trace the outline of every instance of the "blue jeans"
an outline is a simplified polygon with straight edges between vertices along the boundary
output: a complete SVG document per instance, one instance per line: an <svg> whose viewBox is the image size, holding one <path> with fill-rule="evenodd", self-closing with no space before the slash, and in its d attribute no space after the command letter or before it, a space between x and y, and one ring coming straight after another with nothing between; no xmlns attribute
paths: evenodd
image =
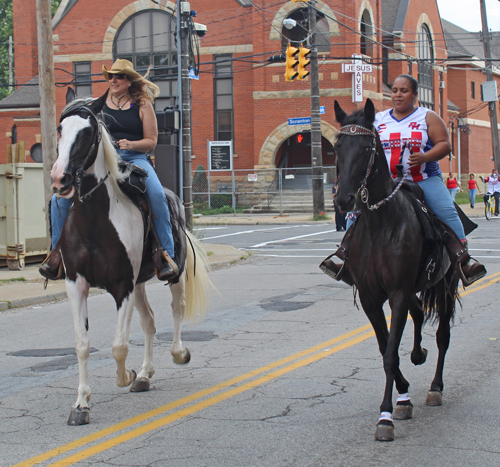
<svg viewBox="0 0 500 467"><path fill-rule="evenodd" d="M424 198L426 203L436 216L453 230L461 240L466 239L463 227L455 207L441 176L433 176L418 182L424 192Z"/></svg>
<svg viewBox="0 0 500 467"><path fill-rule="evenodd" d="M173 240L169 209L163 188L153 167L147 160L147 155L133 151L120 151L119 154L123 160L134 164L144 169L148 172L148 176L146 180L146 191L151 207L153 214L153 222L157 232L162 247L167 251L171 258L174 258L174 240ZM62 229L68 213L69 208L72 202L72 199L57 198L54 194L51 203L52 248L56 245L61 235Z"/></svg>
<svg viewBox="0 0 500 467"><path fill-rule="evenodd" d="M453 189L448 189L448 190L453 202L455 201L456 194L457 192L457 188L451 188Z"/></svg>
<svg viewBox="0 0 500 467"><path fill-rule="evenodd" d="M477 191L477 189L470 189L468 195L469 193L469 198L471 206L472 207L474 208L475 204L475 200Z"/></svg>

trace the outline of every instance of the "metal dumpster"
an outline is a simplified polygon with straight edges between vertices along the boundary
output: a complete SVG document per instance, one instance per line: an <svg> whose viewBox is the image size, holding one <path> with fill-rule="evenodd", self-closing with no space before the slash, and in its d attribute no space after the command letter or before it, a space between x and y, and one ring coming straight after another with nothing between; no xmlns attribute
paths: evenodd
<svg viewBox="0 0 500 467"><path fill-rule="evenodd" d="M0 266L7 265L9 269L20 270L24 268L25 262L34 262L44 258L47 253L48 242L46 228L43 177L43 163L17 163L0 164Z"/></svg>

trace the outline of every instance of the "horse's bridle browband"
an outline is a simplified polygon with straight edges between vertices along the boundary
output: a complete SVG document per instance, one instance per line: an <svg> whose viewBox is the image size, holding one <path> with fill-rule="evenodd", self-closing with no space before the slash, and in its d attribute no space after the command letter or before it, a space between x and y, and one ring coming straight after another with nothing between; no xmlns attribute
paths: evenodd
<svg viewBox="0 0 500 467"><path fill-rule="evenodd" d="M347 125L340 128L339 133L348 136L369 136L373 138L372 143L370 158L364 179L359 189L358 190L362 203L366 204L369 210L372 211L377 209L394 197L394 195L398 192L407 176L410 172L410 167L397 186L389 196L370 206L368 203L369 199L369 193L366 185L374 163L376 150L377 134L375 129L371 130L359 125L353 124ZM406 145L404 145L401 154L405 151Z"/></svg>

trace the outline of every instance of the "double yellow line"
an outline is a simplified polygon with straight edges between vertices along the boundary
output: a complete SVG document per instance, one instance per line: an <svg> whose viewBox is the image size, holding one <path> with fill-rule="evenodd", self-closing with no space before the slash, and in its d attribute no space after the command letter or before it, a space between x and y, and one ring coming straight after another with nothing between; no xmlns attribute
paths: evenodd
<svg viewBox="0 0 500 467"><path fill-rule="evenodd" d="M191 415L206 408L282 376L290 372L362 342L375 335L370 325L370 323L333 339L229 380L157 408L51 450L14 465L11 467L27 467L35 465L86 445L98 442L94 445L53 463L46 467L59 467L68 466L157 429L184 417ZM500 281L500 272L481 280L475 286L461 293L461 297L480 290ZM121 434L119 432L130 428L131 429ZM186 404L193 404L183 408Z"/></svg>

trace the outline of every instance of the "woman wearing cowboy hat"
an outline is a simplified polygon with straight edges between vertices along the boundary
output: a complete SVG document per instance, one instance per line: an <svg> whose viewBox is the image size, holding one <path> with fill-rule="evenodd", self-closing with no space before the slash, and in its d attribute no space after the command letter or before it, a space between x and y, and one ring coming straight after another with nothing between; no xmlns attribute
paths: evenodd
<svg viewBox="0 0 500 467"><path fill-rule="evenodd" d="M153 168L147 159L147 153L153 151L156 146L158 137L157 121L153 105L154 98L160 93L158 87L135 71L131 62L124 59L117 59L109 70L103 65L103 74L109 84L108 97L102 111L102 116L112 137L114 138L118 154L124 161L135 164L148 172L146 183L146 191L153 213L153 222L163 250L156 251L155 265L159 280L169 280L176 277L178 268L174 261L174 243L168 205L162 186ZM57 245L71 200L58 199L57 204L54 196L52 202L52 245L56 246L40 268L40 273L51 280L62 277L61 258Z"/></svg>

